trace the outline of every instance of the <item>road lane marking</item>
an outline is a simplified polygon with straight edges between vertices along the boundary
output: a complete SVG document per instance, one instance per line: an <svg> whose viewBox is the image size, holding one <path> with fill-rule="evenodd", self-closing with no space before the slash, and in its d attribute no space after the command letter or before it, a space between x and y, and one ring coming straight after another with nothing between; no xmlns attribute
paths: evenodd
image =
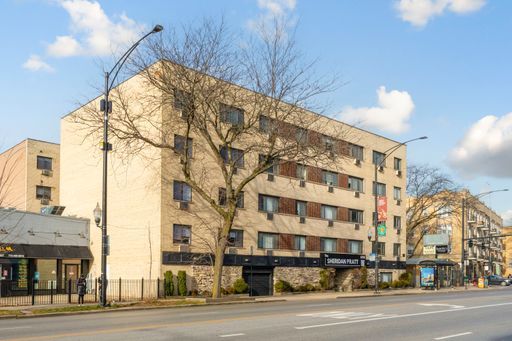
<svg viewBox="0 0 512 341"><path fill-rule="evenodd" d="M237 333L235 334L231 334L219 335L219 337L223 338L232 337L239 336L243 336L246 334L242 333Z"/></svg>
<svg viewBox="0 0 512 341"><path fill-rule="evenodd" d="M0 328L0 331L6 330L21 329L28 329L33 327L31 326L18 326L16 327L6 327Z"/></svg>
<svg viewBox="0 0 512 341"><path fill-rule="evenodd" d="M427 306L442 306L449 307L455 309L465 308L464 307L466 306L455 305L443 303L417 303L418 305Z"/></svg>
<svg viewBox="0 0 512 341"><path fill-rule="evenodd" d="M329 306L334 305L331 303L326 303L322 304L313 304L307 305L304 307L314 307Z"/></svg>
<svg viewBox="0 0 512 341"><path fill-rule="evenodd" d="M502 306L512 305L512 302L508 302L506 303L501 303L485 305L469 307L466 307L458 309L453 309L433 311L417 313L413 313L401 315L387 315L381 317L361 319L352 320L340 322L327 323L323 324L303 326L293 327L298 330L299 330L332 326L348 324L389 319L402 318L429 315L449 312L450 313L467 310L483 309L486 308Z"/></svg>
<svg viewBox="0 0 512 341"><path fill-rule="evenodd" d="M464 332L466 333L462 333L446 336L442 337L434 338L434 340L442 340L450 338L458 337L460 336L469 335L473 333L471 332Z"/></svg>

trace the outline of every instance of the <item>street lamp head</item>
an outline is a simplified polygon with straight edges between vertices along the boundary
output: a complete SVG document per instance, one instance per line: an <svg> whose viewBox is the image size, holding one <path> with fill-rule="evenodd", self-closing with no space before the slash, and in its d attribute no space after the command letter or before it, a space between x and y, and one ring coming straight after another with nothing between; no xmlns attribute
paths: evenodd
<svg viewBox="0 0 512 341"><path fill-rule="evenodd" d="M159 24L155 25L155 26L152 31L152 33L156 33L162 31L164 29L162 25L158 25Z"/></svg>
<svg viewBox="0 0 512 341"><path fill-rule="evenodd" d="M418 139L423 140L428 139L428 137L427 136L423 136Z"/></svg>
<svg viewBox="0 0 512 341"><path fill-rule="evenodd" d="M99 203L97 203L97 204L94 210L93 209L94 218L95 222L98 227L100 226L102 211L99 205Z"/></svg>

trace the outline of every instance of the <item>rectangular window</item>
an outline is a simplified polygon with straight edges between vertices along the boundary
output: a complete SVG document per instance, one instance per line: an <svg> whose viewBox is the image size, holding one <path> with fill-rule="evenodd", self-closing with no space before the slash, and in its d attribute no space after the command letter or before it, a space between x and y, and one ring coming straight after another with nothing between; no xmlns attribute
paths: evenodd
<svg viewBox="0 0 512 341"><path fill-rule="evenodd" d="M279 160L274 158L269 158L268 163L266 163L271 165L265 170L266 173L273 174L279 174ZM259 157L259 162L260 164L264 164L266 160L266 156L260 154Z"/></svg>
<svg viewBox="0 0 512 341"><path fill-rule="evenodd" d="M228 123L233 124L231 125L243 126L244 122L244 112L242 109L224 104L220 103L220 110L221 122Z"/></svg>
<svg viewBox="0 0 512 341"><path fill-rule="evenodd" d="M350 156L357 160L362 161L363 159L363 147L358 145L353 144L349 144L349 148Z"/></svg>
<svg viewBox="0 0 512 341"><path fill-rule="evenodd" d="M381 183L377 182L378 183L373 182L373 195L375 195L385 197L386 195L386 184Z"/></svg>
<svg viewBox="0 0 512 341"><path fill-rule="evenodd" d="M36 186L36 199L46 199L51 200L51 187L43 186Z"/></svg>
<svg viewBox="0 0 512 341"><path fill-rule="evenodd" d="M385 256L385 242L377 242L377 254L383 256Z"/></svg>
<svg viewBox="0 0 512 341"><path fill-rule="evenodd" d="M325 205L321 205L321 218L329 220L337 220L337 207Z"/></svg>
<svg viewBox="0 0 512 341"><path fill-rule="evenodd" d="M363 179L355 177L349 176L348 179L348 188L354 191L359 192L363 192Z"/></svg>
<svg viewBox="0 0 512 341"><path fill-rule="evenodd" d="M271 212L276 212L278 211L279 203L279 199L280 198L271 196L263 195L259 194L259 209L260 211Z"/></svg>
<svg viewBox="0 0 512 341"><path fill-rule="evenodd" d="M401 244L399 243L394 243L393 246L393 256L398 257L402 256L401 255Z"/></svg>
<svg viewBox="0 0 512 341"><path fill-rule="evenodd" d="M274 233L270 233L258 232L258 248L265 249L277 249L278 247L278 237L279 235Z"/></svg>
<svg viewBox="0 0 512 341"><path fill-rule="evenodd" d="M321 238L320 241L321 247L321 251L328 252L336 252L337 248L337 240L333 238Z"/></svg>
<svg viewBox="0 0 512 341"><path fill-rule="evenodd" d="M37 169L44 170L52 170L52 158L48 157L41 156L37 156Z"/></svg>
<svg viewBox="0 0 512 341"><path fill-rule="evenodd" d="M380 274L381 280L379 281L384 282L391 283L392 281L392 272L381 272Z"/></svg>
<svg viewBox="0 0 512 341"><path fill-rule="evenodd" d="M376 152L378 151L373 151L373 158L372 160L373 164L383 166L385 166L385 162L383 162L384 158L385 158L385 154L384 153Z"/></svg>
<svg viewBox="0 0 512 341"><path fill-rule="evenodd" d="M176 244L190 244L191 234L191 227L190 225L186 225L174 224L173 227L173 243Z"/></svg>
<svg viewBox="0 0 512 341"><path fill-rule="evenodd" d="M326 151L335 152L334 141L332 137L326 135L322 135L321 138L322 143Z"/></svg>
<svg viewBox="0 0 512 341"><path fill-rule="evenodd" d="M395 229L401 229L401 217L399 216L394 216L393 219L393 225Z"/></svg>
<svg viewBox="0 0 512 341"><path fill-rule="evenodd" d="M402 168L402 160L400 158L396 158L395 156L394 161L394 170L401 170Z"/></svg>
<svg viewBox="0 0 512 341"><path fill-rule="evenodd" d="M183 117L187 117L189 112L193 111L193 98L191 93L184 91L175 89L174 94L174 105L175 109L180 110L181 110L184 115L181 116Z"/></svg>
<svg viewBox="0 0 512 341"><path fill-rule="evenodd" d="M306 238L305 236L295 235L294 238L294 249L297 250L301 251L305 251L306 247Z"/></svg>
<svg viewBox="0 0 512 341"><path fill-rule="evenodd" d="M260 131L267 134L271 132L272 129L271 124L272 120L266 116L262 115L260 115L259 118L259 127Z"/></svg>
<svg viewBox="0 0 512 341"><path fill-rule="evenodd" d="M358 240L349 240L348 243L348 252L354 254L362 254L363 252L363 242Z"/></svg>
<svg viewBox="0 0 512 341"><path fill-rule="evenodd" d="M228 148L224 146L220 148L220 154L222 158L226 164L230 164L230 161L235 167L239 168L243 168L244 166L244 151L239 149L233 148L228 149ZM228 150L230 151L228 154Z"/></svg>
<svg viewBox="0 0 512 341"><path fill-rule="evenodd" d="M226 189L224 188L219 188L219 194L218 201L220 206L225 206L226 204ZM236 207L239 208L244 208L244 192L240 192L237 198L236 203Z"/></svg>
<svg viewBox="0 0 512 341"><path fill-rule="evenodd" d="M243 247L243 230L233 229L231 230L230 230L228 238L228 246L233 247Z"/></svg>
<svg viewBox="0 0 512 341"><path fill-rule="evenodd" d="M394 187L393 190L393 196L394 200L401 200L401 188L399 187Z"/></svg>
<svg viewBox="0 0 512 341"><path fill-rule="evenodd" d="M306 180L307 173L307 169L306 165L301 164L297 164L296 167L296 177L301 180Z"/></svg>
<svg viewBox="0 0 512 341"><path fill-rule="evenodd" d="M331 172L326 170L322 170L322 182L325 184L332 186L338 186L338 174L334 172Z"/></svg>
<svg viewBox="0 0 512 341"><path fill-rule="evenodd" d="M305 217L307 214L307 203L303 201L296 201L296 214L301 217Z"/></svg>
<svg viewBox="0 0 512 341"><path fill-rule="evenodd" d="M352 222L362 224L363 222L363 211L354 209L350 209L348 210L349 214L349 221Z"/></svg>
<svg viewBox="0 0 512 341"><path fill-rule="evenodd" d="M181 155L185 155L185 146L187 149L187 157L190 158L192 157L192 146L193 142L192 138L188 138L188 139L183 136L178 135L174 135L174 147L176 152Z"/></svg>
<svg viewBox="0 0 512 341"><path fill-rule="evenodd" d="M307 143L308 137L308 133L307 129L306 129L298 127L296 129L295 136L296 142L301 145L303 145Z"/></svg>
<svg viewBox="0 0 512 341"><path fill-rule="evenodd" d="M173 199L179 201L190 202L192 194L190 186L184 182L180 181L174 181L173 184Z"/></svg>

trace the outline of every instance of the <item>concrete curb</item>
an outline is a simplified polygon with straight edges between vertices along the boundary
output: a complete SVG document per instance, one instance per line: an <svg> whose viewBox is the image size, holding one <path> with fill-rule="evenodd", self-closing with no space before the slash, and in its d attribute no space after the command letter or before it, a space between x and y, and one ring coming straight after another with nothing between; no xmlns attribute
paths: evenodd
<svg viewBox="0 0 512 341"><path fill-rule="evenodd" d="M195 307L200 307L222 305L245 304L282 302L287 300L282 300L254 300L240 301L242 300L234 301L218 302L195 304L187 304L175 306L133 306L100 310L91 310L79 311L65 312L47 313L37 314L15 315L10 315L0 316L0 320L35 318L47 317L66 316L70 316L88 314L96 314L114 312L142 311L146 310L173 309Z"/></svg>
<svg viewBox="0 0 512 341"><path fill-rule="evenodd" d="M369 297L373 298L378 297L394 296L415 295L431 295L440 294L459 293L482 292L489 290L496 290L496 288L488 288L483 291L480 289L456 290L443 290L433 291L435 290L430 291L408 292L383 293L375 294L368 294L340 296L336 297L336 299L357 298Z"/></svg>

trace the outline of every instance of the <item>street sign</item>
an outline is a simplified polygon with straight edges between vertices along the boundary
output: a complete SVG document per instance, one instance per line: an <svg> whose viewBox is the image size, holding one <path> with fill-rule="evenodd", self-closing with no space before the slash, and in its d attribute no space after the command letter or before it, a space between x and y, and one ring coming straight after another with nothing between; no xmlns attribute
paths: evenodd
<svg viewBox="0 0 512 341"><path fill-rule="evenodd" d="M369 260L371 261L375 261L376 257L376 254L374 253L370 253L369 256Z"/></svg>

